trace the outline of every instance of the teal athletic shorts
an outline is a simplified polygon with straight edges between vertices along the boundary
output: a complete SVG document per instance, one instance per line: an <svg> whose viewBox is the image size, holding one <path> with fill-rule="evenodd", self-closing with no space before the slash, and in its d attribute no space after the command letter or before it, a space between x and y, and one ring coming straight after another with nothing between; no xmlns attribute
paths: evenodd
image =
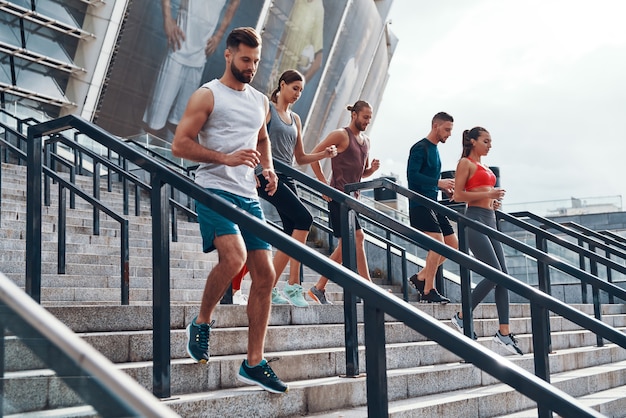
<svg viewBox="0 0 626 418"><path fill-rule="evenodd" d="M203 242L203 252L207 253L212 251L216 248L213 244L214 237L233 234L241 234L244 240L247 251L256 250L270 250L271 246L267 243L249 232L240 230L239 226L196 200L196 210L198 217L198 221ZM222 190L214 189L205 189L208 191L232 203L252 215L264 221L265 219L258 199L246 198Z"/></svg>

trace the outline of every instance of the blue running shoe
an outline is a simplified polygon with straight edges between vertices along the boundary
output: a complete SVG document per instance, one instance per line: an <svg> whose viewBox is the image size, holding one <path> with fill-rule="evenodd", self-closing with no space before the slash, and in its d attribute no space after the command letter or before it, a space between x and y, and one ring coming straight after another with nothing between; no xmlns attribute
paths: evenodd
<svg viewBox="0 0 626 418"><path fill-rule="evenodd" d="M187 336L188 338L187 351L191 358L200 363L207 363L209 359L209 340L211 328L215 323L214 319L210 324L205 323L199 324L196 323L196 316L187 327Z"/></svg>
<svg viewBox="0 0 626 418"><path fill-rule="evenodd" d="M288 386L278 378L265 359L263 359L259 365L252 367L249 366L247 360L243 361L236 379L245 383L257 385L269 392L274 393L284 393L288 392Z"/></svg>

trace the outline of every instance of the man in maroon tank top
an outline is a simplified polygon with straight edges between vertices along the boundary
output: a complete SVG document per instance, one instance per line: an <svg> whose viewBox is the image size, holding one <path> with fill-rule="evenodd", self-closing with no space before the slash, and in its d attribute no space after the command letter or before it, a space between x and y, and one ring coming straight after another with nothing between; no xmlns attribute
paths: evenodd
<svg viewBox="0 0 626 418"><path fill-rule="evenodd" d="M322 170L319 162L313 162L311 166L318 180L343 192L345 184L359 182L362 178L371 176L380 166L379 160L375 159L369 162L369 150L370 140L364 133L371 120L373 113L371 105L365 101L359 100L352 106L348 106L347 110L351 112L351 121L348 127L338 129L333 131L313 149L312 154L334 145L337 150L337 156L331 160L332 176L329 182ZM330 222L333 234L339 241L334 251L330 256L331 260L341 263L342 259L340 217L340 205L325 197L328 201L330 216ZM364 246L364 235L357 219L355 227L356 253L358 274L371 282ZM325 289L328 279L322 275L315 285L308 291L308 295L315 301L322 304L332 304L326 297Z"/></svg>

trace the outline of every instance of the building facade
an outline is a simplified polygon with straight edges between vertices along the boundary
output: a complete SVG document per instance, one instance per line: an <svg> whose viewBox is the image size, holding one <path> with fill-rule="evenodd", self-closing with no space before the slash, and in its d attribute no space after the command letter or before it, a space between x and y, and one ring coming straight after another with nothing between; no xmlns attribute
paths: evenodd
<svg viewBox="0 0 626 418"><path fill-rule="evenodd" d="M253 26L263 35L262 60L252 85L268 95L275 86L278 75L287 68L297 68L307 76L305 92L293 108L303 119L305 148L309 151L331 130L346 124L349 116L344 107L360 99L368 100L377 109L388 77L388 68L397 40L389 30L387 16L393 0L117 0L16 0L0 2L0 108L13 115L44 120L70 114L78 115L123 138L150 133L168 142L189 94L203 83L220 76L223 71L226 34L236 26ZM175 28L185 33L184 40L172 34Z"/></svg>

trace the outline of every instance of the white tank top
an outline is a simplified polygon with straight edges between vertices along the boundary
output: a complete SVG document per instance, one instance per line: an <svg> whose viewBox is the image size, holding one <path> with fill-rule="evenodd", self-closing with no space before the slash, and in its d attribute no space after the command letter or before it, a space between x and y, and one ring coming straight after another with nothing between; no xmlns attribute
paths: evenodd
<svg viewBox="0 0 626 418"><path fill-rule="evenodd" d="M218 24L221 12L226 0L189 0L186 2L182 0L177 17L177 24L181 28L185 35L185 39L182 43L180 49L172 53L171 57L176 61L183 65L195 67L203 67L206 62L205 48L208 41L215 31Z"/></svg>
<svg viewBox="0 0 626 418"><path fill-rule="evenodd" d="M205 84L200 88L208 88L212 91L214 99L214 108L198 135L199 143L207 148L224 153L230 153L242 149L256 149L258 141L258 133L265 122L267 97L249 85L245 85L245 90L241 91L232 89L224 85L217 78ZM244 165L232 167L221 164L207 163L201 163L195 173L195 182L202 187L223 190L246 198L258 198L254 169Z"/></svg>

